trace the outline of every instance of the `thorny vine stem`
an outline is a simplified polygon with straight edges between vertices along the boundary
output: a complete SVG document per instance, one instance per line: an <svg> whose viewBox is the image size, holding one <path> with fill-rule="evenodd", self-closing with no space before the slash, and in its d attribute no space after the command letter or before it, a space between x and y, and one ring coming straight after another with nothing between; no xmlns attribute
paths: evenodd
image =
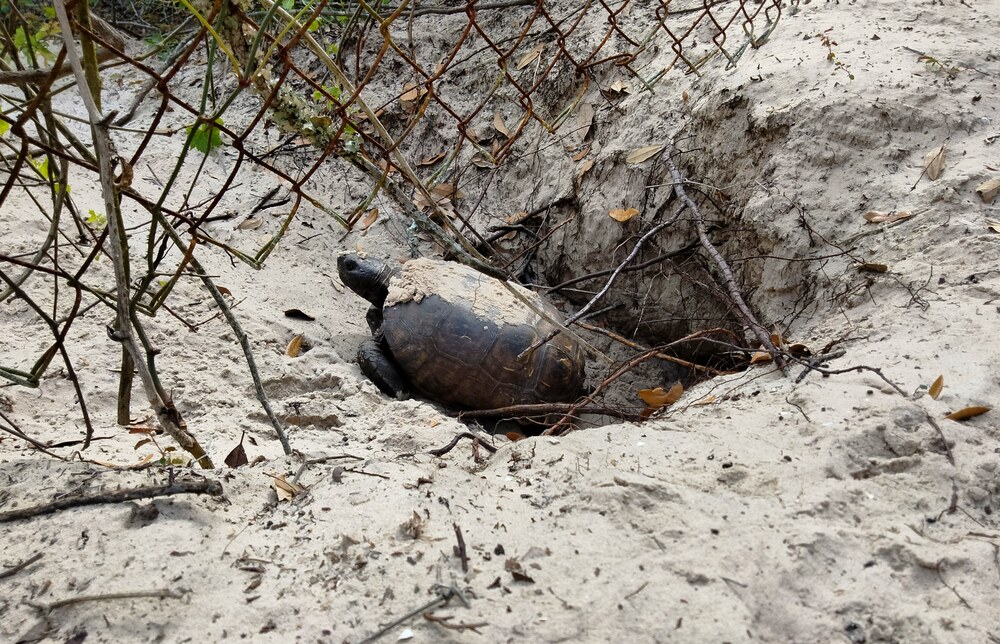
<svg viewBox="0 0 1000 644"><path fill-rule="evenodd" d="M745 322L760 342L764 349L772 355L776 365L784 371L785 363L770 338L770 334L757 320L744 299L731 268L711 241L708 236L703 214L698 206L690 197L684 189L684 179L673 161L669 156L665 156L664 161L673 179L673 187L675 195L691 210L700 242L703 247L722 273L726 288L731 299L738 309Z"/></svg>
<svg viewBox="0 0 1000 644"><path fill-rule="evenodd" d="M109 236L107 250L114 266L119 325L117 337L131 356L149 402L164 429L207 470L214 467L212 461L194 436L187 432L172 401L163 398L156 385L155 376L136 342L134 323L130 314L129 282L127 266L128 246L124 231L120 228L121 216L111 163L113 146L109 135L108 118L102 114L93 97L73 39L72 32L64 0L53 0L64 43L81 97L89 117L95 150L97 154Z"/></svg>

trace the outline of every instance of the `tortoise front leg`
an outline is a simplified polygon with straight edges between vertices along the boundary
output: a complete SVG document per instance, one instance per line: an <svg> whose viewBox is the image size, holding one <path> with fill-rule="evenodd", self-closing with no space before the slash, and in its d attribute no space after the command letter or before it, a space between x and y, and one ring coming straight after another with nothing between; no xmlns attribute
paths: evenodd
<svg viewBox="0 0 1000 644"><path fill-rule="evenodd" d="M403 399L407 396L408 390L404 376L398 367L379 343L371 339L362 343L357 354L357 361L363 373L384 393L392 397Z"/></svg>

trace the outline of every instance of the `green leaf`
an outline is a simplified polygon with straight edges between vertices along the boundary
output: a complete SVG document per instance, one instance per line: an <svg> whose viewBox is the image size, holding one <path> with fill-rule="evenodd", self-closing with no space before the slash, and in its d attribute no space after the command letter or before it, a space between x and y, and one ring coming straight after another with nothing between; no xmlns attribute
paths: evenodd
<svg viewBox="0 0 1000 644"><path fill-rule="evenodd" d="M88 225L90 225L96 228L103 228L107 223L107 219L105 215L99 213L92 209L89 210L89 215L86 221Z"/></svg>
<svg viewBox="0 0 1000 644"><path fill-rule="evenodd" d="M192 126L187 129L188 134L191 138L191 145L204 154L208 154L211 150L223 146L220 131L215 125L223 125L222 118L217 118L214 123L204 123L200 124L191 136Z"/></svg>
<svg viewBox="0 0 1000 644"><path fill-rule="evenodd" d="M0 137L4 136L11 126L7 121L0 120Z"/></svg>
<svg viewBox="0 0 1000 644"><path fill-rule="evenodd" d="M48 157L44 157L41 161L37 161L34 159L29 159L33 166L44 179L49 180L50 178L48 168Z"/></svg>

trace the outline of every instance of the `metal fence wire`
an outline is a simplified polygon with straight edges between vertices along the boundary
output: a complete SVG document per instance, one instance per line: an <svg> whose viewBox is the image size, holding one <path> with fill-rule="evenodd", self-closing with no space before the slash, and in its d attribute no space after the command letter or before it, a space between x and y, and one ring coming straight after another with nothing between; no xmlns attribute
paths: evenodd
<svg viewBox="0 0 1000 644"><path fill-rule="evenodd" d="M38 209L21 217L26 222L34 216L49 231L43 240L0 249L0 301L13 296L65 313L47 318L54 343L31 368L0 364L0 377L34 387L57 352L70 365L63 344L85 292L140 329L139 313L155 315L185 271L195 271L225 308L225 302L198 264L198 244L210 244L257 268L275 248L304 202L351 227L371 221L375 198L383 191L438 242L475 251L468 237L478 235L466 219L476 204L459 202L461 172L501 170L528 131L555 132L596 89L612 104L628 93L669 91L661 81L670 73L698 74L708 65L734 65L747 48L760 46L776 26L782 0L513 0L432 2L412 0L252 0L244 3L227 0L97 0L76 2L67 13L65 0L55 0L59 23L33 2L11 2L0 10L0 147L0 205L17 189ZM112 189L121 205L104 214L78 207L70 185L102 175L102 186L111 183L75 117L52 107L58 94L77 85L95 96L126 77L132 105L104 113L92 131L108 130L116 169ZM283 215L268 241L249 251L213 237L209 222L233 216L222 212L226 192L250 176L275 187L255 210L281 207ZM129 313L90 268L111 234L100 219L117 220L127 211L132 228L132 279L116 288L128 290ZM33 273L69 283L77 300L57 290L34 294L22 286ZM342 207L330 207L331 176L353 189L341 191L357 200ZM150 143L170 132L181 135L177 158L163 159L164 146ZM206 161L213 148L230 150L208 173ZM70 64L78 54L86 71L75 75ZM145 44L123 37L121 31L145 37ZM271 198L282 188L290 192L287 200Z"/></svg>

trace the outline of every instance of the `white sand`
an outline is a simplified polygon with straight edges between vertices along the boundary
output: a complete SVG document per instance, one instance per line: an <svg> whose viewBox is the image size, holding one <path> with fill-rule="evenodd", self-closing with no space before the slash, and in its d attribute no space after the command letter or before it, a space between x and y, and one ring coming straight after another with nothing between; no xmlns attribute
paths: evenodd
<svg viewBox="0 0 1000 644"><path fill-rule="evenodd" d="M616 136L602 140L599 160L608 165L642 142L665 110L683 110L719 165L704 172L719 184L741 182L746 220L773 241L774 256L830 254L824 243L810 249L801 213L818 234L891 271L886 274L861 274L847 255L819 265L768 260L752 302L767 319L781 319L791 308L788 286L807 270L817 273L816 306L792 327L793 338L817 350L835 339L847 353L829 368L875 367L908 394L944 375L941 398L900 396L872 371L785 377L766 366L698 385L664 419L507 443L482 463L475 461L468 440L441 458L426 454L466 428L425 402L388 400L363 378L350 357L366 330L361 299L336 284L335 256L353 246L394 258L405 254L386 225L340 242L342 232L316 212L302 214L316 229L295 228L261 272L250 272L206 251L206 263L233 295L255 349L267 390L298 451L327 461L306 466L282 455L256 400L238 348L225 321L213 320L193 333L165 314L151 326L160 368L190 427L219 465L245 429L257 442L245 446L254 466L204 474L222 481L226 499L179 496L152 501L160 513L152 521L131 520L129 504L92 506L3 525L0 565L7 568L40 552L42 559L0 583L0 640L15 642L43 620L30 605L112 593L176 590L182 599L105 599L56 608L47 616L51 642L87 632L86 641L358 641L433 598L434 584L456 586L467 599L433 611L453 623L482 624L478 634L448 630L418 615L385 635L391 643L411 628L414 641L855 642L1000 642L1000 409L961 423L943 419L950 410L1000 402L1000 236L985 227L1000 211L976 197L975 186L1000 174L999 1L929 4L896 1L804 4L797 15L787 11L770 44L746 53L736 70L674 81L691 93L689 102L648 95L629 97ZM37 504L78 489L90 493L163 481L161 471L121 472L91 464L54 462L4 434L0 443L0 511ZM85 457L129 465L156 451L114 424L116 348L106 337L107 310L93 309L70 334L99 437ZM4 388L6 413L39 440L74 440L82 427L73 389L55 365L39 389ZM3 362L29 367L44 344L45 330L23 303L14 300L1 308ZM5 251L24 252L44 231L43 223L17 221L17 209L5 204L0 219ZM211 302L192 280L174 294L185 316L199 321L212 315ZM590 189L580 221L605 226L613 185ZM276 501L270 474L292 477L309 490L290 501ZM923 155L945 143L946 167L936 182L921 176ZM258 243L264 231L237 230L239 219L218 224L215 233L237 242ZM816 34L828 29L855 80L829 62ZM892 226L866 224L866 210L916 212L915 217ZM233 193L233 210L254 202L268 187L253 184ZM927 65L908 46L962 69L952 77ZM298 332L313 348L298 358L285 357L284 346ZM468 549L468 573L454 552L458 525ZM294 306L318 318L310 324L282 316ZM689 404L712 394L710 406Z"/></svg>

